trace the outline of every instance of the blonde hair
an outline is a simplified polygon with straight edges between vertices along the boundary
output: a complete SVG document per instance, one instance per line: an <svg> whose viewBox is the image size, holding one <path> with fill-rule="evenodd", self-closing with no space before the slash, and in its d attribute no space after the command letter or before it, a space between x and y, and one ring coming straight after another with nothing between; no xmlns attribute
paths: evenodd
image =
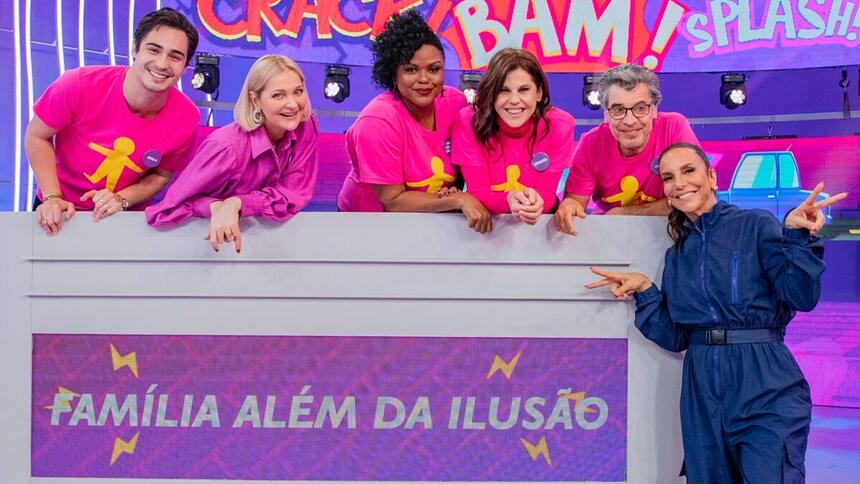
<svg viewBox="0 0 860 484"><path fill-rule="evenodd" d="M291 71L297 74L305 85L305 77L300 67L291 59L285 56L276 54L268 54L258 59L251 67L246 77L237 102L234 107L234 120L246 131L251 131L259 127L265 120L255 121L254 116L255 107L251 97L252 91L259 100L263 89L272 78L285 71ZM309 97L304 119L305 121L311 113Z"/></svg>

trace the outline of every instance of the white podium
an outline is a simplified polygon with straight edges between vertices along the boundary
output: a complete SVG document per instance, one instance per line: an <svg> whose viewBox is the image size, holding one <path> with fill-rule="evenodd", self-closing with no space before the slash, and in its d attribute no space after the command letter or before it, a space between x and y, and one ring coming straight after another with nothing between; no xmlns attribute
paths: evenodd
<svg viewBox="0 0 860 484"><path fill-rule="evenodd" d="M284 225L244 219L242 254L235 254L230 244L216 254L203 238L208 222L199 220L165 232L147 227L141 213L122 213L94 225L88 213L78 213L57 237L46 237L29 214L0 213L0 230L7 245L0 258L0 359L0 372L5 406L0 415L0 474L2 483L95 483L122 482L107 478L31 477L33 335L73 334L152 335L270 335L558 338L626 338L628 342L626 482L646 484L676 482L682 456L678 406L682 357L663 351L643 338L633 325L634 302L613 300L608 290L587 291L582 285L595 279L588 267L641 271L658 281L664 252L669 244L663 218L593 216L578 222L579 237L556 233L549 215L531 228L505 217L496 217L492 234L474 234L460 215L302 213ZM139 479L134 483L225 482L220 480ZM296 323L283 324L285 313Z"/></svg>

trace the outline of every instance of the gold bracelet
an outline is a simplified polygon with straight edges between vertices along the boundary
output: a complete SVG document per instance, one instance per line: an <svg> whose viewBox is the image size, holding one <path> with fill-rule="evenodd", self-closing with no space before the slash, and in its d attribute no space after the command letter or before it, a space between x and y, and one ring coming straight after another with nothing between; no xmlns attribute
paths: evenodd
<svg viewBox="0 0 860 484"><path fill-rule="evenodd" d="M130 205L129 201L125 198L117 193L114 193L114 196L118 203L120 204L122 211L126 211L129 209Z"/></svg>
<svg viewBox="0 0 860 484"><path fill-rule="evenodd" d="M53 198L56 198L62 200L62 195L58 194L50 194L48 195L44 195L42 201L42 203L46 203L48 201Z"/></svg>

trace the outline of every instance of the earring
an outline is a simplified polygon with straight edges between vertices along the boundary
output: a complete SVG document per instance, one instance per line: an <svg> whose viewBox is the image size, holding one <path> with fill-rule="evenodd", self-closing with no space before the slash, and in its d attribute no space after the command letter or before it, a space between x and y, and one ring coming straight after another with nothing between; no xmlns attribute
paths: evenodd
<svg viewBox="0 0 860 484"><path fill-rule="evenodd" d="M252 115L253 119L257 124L262 123L263 119L263 115L261 110L259 109L255 109L257 110L254 110Z"/></svg>

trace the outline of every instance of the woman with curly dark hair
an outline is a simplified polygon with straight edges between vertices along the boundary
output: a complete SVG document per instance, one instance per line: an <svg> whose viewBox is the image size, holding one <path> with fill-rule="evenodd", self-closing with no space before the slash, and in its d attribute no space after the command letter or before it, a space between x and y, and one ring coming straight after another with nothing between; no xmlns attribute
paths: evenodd
<svg viewBox="0 0 860 484"><path fill-rule="evenodd" d="M507 48L494 55L478 88L474 109L470 107L462 109L454 129L452 162L461 166L468 190L494 214L512 213L515 219L534 225L542 214L553 210L557 202L556 192L562 173L572 163L574 119L570 114L551 105L547 78L535 56L526 50Z"/></svg>
<svg viewBox="0 0 860 484"><path fill-rule="evenodd" d="M451 133L456 115L467 103L464 95L456 89L444 86L444 54L441 42L416 10L393 15L386 24L385 31L377 37L372 46L374 54L373 80L388 91L373 99L362 111L346 136L352 168L338 197L338 206L341 211L368 212L440 212L460 210L466 215L471 228L481 233L491 231L491 215L472 195L461 192L453 186L459 172L450 162Z"/></svg>

